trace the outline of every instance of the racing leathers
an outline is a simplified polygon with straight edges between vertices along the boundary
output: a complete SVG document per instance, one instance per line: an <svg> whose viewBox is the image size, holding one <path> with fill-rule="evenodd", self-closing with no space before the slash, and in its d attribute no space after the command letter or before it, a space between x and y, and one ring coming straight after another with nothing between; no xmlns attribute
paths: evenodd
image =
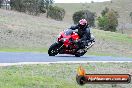
<svg viewBox="0 0 132 88"><path fill-rule="evenodd" d="M77 41L78 48L84 48L88 43L89 40L90 42L91 37L90 29L87 24L85 27L82 27L78 24L79 25L71 26L70 29L74 30L78 29L78 32L77 32L80 38L79 41Z"/></svg>

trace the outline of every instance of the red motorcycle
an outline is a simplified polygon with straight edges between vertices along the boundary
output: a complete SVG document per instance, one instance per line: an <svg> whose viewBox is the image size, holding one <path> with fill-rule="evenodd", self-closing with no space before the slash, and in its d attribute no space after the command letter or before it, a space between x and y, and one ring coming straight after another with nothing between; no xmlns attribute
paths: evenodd
<svg viewBox="0 0 132 88"><path fill-rule="evenodd" d="M77 47L77 45L72 41L78 41L79 37L79 35L77 33L70 29L66 29L68 30L63 30L65 31L61 32L57 40L57 42L56 42L50 46L49 50L48 51L49 56L54 56L58 54L68 54L75 55L77 57L83 56L87 51L87 50L93 46L95 41L94 42L94 37L93 35L91 39L93 40L90 42L89 41L86 47L85 45L85 48L77 50L76 51Z"/></svg>

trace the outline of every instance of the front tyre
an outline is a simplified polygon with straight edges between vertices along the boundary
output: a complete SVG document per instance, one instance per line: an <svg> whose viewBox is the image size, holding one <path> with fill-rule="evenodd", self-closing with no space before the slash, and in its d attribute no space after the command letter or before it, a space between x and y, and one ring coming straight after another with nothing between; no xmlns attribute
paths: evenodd
<svg viewBox="0 0 132 88"><path fill-rule="evenodd" d="M60 48L58 43L55 43L51 45L48 51L49 56L54 56L58 54L59 53L58 49Z"/></svg>

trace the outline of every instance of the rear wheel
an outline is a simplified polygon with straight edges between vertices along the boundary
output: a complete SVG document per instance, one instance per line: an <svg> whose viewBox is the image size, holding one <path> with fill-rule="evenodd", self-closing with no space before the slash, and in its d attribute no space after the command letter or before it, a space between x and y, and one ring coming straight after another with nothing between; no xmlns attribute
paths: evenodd
<svg viewBox="0 0 132 88"><path fill-rule="evenodd" d="M51 45L48 51L49 56L54 56L58 54L59 53L59 49L60 47L58 43L55 43Z"/></svg>
<svg viewBox="0 0 132 88"><path fill-rule="evenodd" d="M79 50L75 53L76 58L77 57L78 57L82 56L87 52L83 50L83 52L81 49Z"/></svg>

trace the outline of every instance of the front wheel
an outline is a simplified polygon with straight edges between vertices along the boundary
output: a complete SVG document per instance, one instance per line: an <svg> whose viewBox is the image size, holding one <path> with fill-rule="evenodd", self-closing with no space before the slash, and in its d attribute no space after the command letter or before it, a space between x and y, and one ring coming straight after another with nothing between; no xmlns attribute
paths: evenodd
<svg viewBox="0 0 132 88"><path fill-rule="evenodd" d="M58 43L55 43L51 45L48 51L49 56L54 56L58 54L60 52L58 51L59 49L60 48Z"/></svg>

